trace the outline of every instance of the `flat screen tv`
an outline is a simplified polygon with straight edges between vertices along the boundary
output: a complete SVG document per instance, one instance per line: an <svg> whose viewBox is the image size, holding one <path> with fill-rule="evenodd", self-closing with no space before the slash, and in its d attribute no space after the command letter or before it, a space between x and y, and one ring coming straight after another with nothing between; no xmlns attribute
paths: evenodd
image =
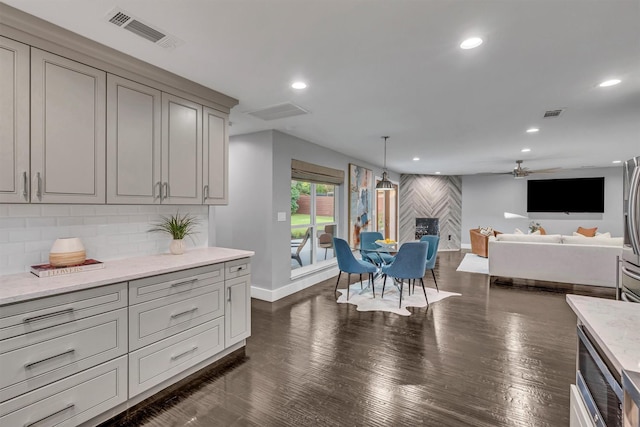
<svg viewBox="0 0 640 427"><path fill-rule="evenodd" d="M604 213L604 177L595 177L591 178L560 179L538 180L527 180L527 212L534 212L599 213Z"/></svg>

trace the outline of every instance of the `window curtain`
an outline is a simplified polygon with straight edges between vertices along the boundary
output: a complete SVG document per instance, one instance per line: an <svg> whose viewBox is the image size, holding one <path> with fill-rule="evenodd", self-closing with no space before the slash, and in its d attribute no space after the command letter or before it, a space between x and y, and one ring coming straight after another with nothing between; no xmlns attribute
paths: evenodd
<svg viewBox="0 0 640 427"><path fill-rule="evenodd" d="M344 172L345 171L326 167L302 161L294 159L292 159L291 166L291 179L301 181L326 184L342 185L344 181Z"/></svg>

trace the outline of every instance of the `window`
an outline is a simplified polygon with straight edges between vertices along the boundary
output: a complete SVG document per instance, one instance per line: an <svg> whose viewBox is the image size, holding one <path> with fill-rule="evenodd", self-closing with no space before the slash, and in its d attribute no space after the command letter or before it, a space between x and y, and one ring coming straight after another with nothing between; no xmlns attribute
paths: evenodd
<svg viewBox="0 0 640 427"><path fill-rule="evenodd" d="M291 269L294 270L311 265L324 263L334 258L333 241L337 229L336 200L335 196L337 187L333 184L308 182L294 179L291 183Z"/></svg>

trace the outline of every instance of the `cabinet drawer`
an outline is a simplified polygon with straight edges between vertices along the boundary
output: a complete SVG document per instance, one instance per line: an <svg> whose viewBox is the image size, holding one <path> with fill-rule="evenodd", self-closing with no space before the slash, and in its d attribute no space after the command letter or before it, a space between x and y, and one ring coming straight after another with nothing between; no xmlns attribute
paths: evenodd
<svg viewBox="0 0 640 427"><path fill-rule="evenodd" d="M188 368L216 354L224 349L224 318L221 317L131 353L129 357L129 392L132 397L145 390L166 380Z"/></svg>
<svg viewBox="0 0 640 427"><path fill-rule="evenodd" d="M218 282L211 285L184 292L180 294L158 299L135 305L129 308L129 350L134 350L188 329L192 327L224 315L224 282Z"/></svg>
<svg viewBox="0 0 640 427"><path fill-rule="evenodd" d="M43 427L47 426L66 427L73 427L94 417L127 400L127 359L125 355L121 357L33 391L0 404L0 426L24 426Z"/></svg>
<svg viewBox="0 0 640 427"><path fill-rule="evenodd" d="M0 340L43 329L117 309L127 307L127 282L64 294L3 306L0 312Z"/></svg>
<svg viewBox="0 0 640 427"><path fill-rule="evenodd" d="M249 275L251 272L250 258L244 258L238 260L230 261L225 263L225 280L242 276Z"/></svg>
<svg viewBox="0 0 640 427"><path fill-rule="evenodd" d="M129 303L132 305L151 300L178 294L215 283L224 281L224 264L220 263L156 276L135 280L129 281Z"/></svg>
<svg viewBox="0 0 640 427"><path fill-rule="evenodd" d="M0 401L4 401L83 370L125 354L127 350L127 310L123 308L118 310L87 318L5 340L0 342Z"/></svg>

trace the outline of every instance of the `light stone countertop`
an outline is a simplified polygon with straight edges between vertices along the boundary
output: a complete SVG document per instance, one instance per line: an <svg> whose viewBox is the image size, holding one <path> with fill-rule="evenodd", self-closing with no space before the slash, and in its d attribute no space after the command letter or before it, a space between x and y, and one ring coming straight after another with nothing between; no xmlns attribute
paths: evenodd
<svg viewBox="0 0 640 427"><path fill-rule="evenodd" d="M0 305L4 305L58 294L87 289L109 284L127 281L139 278L207 265L229 261L253 256L255 252L243 250L215 247L190 249L181 255L162 254L109 261L104 261L105 267L101 269L65 275L40 278L29 272L10 275L0 276Z"/></svg>
<svg viewBox="0 0 640 427"><path fill-rule="evenodd" d="M623 369L630 371L640 371L640 303L635 303L575 295L566 295L567 302L581 322L594 338L599 346L616 369L620 375Z"/></svg>

